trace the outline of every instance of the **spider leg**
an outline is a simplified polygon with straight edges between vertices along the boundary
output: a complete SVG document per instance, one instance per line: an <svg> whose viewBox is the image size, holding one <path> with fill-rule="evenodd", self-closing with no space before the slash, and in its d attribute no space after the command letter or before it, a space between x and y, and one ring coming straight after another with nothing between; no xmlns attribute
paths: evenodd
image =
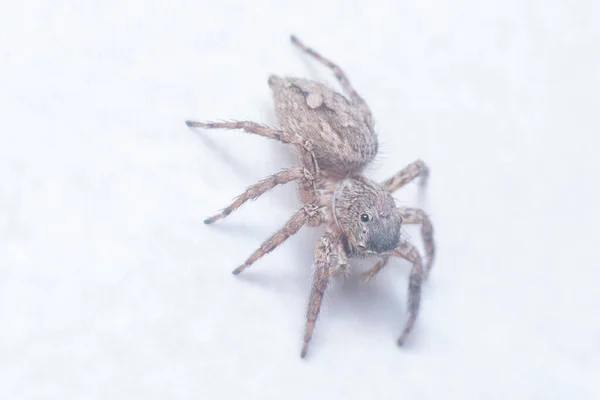
<svg viewBox="0 0 600 400"><path fill-rule="evenodd" d="M285 184L292 181L304 179L308 182L312 182L314 179L311 173L302 167L295 167L293 168L285 169L262 180L251 186L234 200L234 202L225 208L219 213L204 220L204 224L210 224L229 215L233 211L241 206L248 200L254 200L264 193L278 185Z"/></svg>
<svg viewBox="0 0 600 400"><path fill-rule="evenodd" d="M423 267L421 257L416 248L407 242L401 242L399 246L390 255L403 258L413 263L409 279L408 298L408 318L403 331L397 341L398 346L403 345L413 328L417 318L420 304L421 286L422 282L425 278L426 272ZM390 257L385 256L377 262L377 264L364 274L364 280L368 281L387 265Z"/></svg>
<svg viewBox="0 0 600 400"><path fill-rule="evenodd" d="M352 101L360 110L367 123L371 126L373 122L371 112L367 104L352 86L346 75L340 67L300 41L296 36L292 35L290 38L293 44L295 45L303 51L312 56L320 62L332 70L345 91L350 97Z"/></svg>
<svg viewBox="0 0 600 400"><path fill-rule="evenodd" d="M435 257L436 250L435 243L433 236L434 230L430 219L426 213L423 210L415 208L401 208L399 212L403 220L403 223L410 224L421 224L421 234L423 241L426 259L425 258L424 271L424 278L426 279L432 267Z"/></svg>
<svg viewBox="0 0 600 400"><path fill-rule="evenodd" d="M307 312L305 331L301 353L301 359L306 356L316 321L318 317L325 291L336 266L334 263L340 262L337 252L336 238L328 231L321 238L315 249L315 268L312 281L312 285Z"/></svg>
<svg viewBox="0 0 600 400"><path fill-rule="evenodd" d="M402 333L396 343L402 347L413 328L418 315L420 303L421 289L421 285L424 278L424 271L420 255L416 248L407 242L402 242L396 249L393 254L396 256L403 258L413 263L409 279L408 298L408 318Z"/></svg>
<svg viewBox="0 0 600 400"><path fill-rule="evenodd" d="M430 271L435 258L435 242L433 238L433 226L428 216L423 210L415 208L401 208L399 212L405 224L421 224L421 233L423 240L426 257L423 274L423 279L426 279ZM385 255L371 268L362 275L363 281L368 282L388 264L389 256Z"/></svg>
<svg viewBox="0 0 600 400"><path fill-rule="evenodd" d="M389 256L383 256L374 266L364 273L362 275L362 279L364 282L368 282L381 270L386 266L389 261Z"/></svg>
<svg viewBox="0 0 600 400"><path fill-rule="evenodd" d="M314 178L317 176L319 171L317 162L311 146L309 142L298 135L289 133L269 127L265 125L250 121L205 122L193 121L187 120L186 125L190 127L199 127L211 129L222 129L241 130L268 138L277 140L283 143L295 145L296 149L299 151L303 166L307 168ZM304 199L306 203L314 203L318 200L314 184L314 180L302 179L301 184L306 193L312 193L312 195Z"/></svg>
<svg viewBox="0 0 600 400"><path fill-rule="evenodd" d="M293 143L290 135L286 135L283 131L272 128L262 124L250 121L235 121L213 122L208 121L206 122L186 120L186 125L190 127L199 127L211 129L219 129L242 130L248 133L253 133L268 138L278 140L284 143Z"/></svg>
<svg viewBox="0 0 600 400"><path fill-rule="evenodd" d="M287 222L284 227L274 234L268 239L240 266L233 270L233 274L237 275L257 260L277 247L290 237L297 233L309 220L318 220L320 216L317 205L307 205L299 209Z"/></svg>
<svg viewBox="0 0 600 400"><path fill-rule="evenodd" d="M417 177L421 177L421 185L424 186L426 185L429 173L429 170L426 164L422 160L418 160L410 164L382 183L382 186L387 190L392 193L410 182Z"/></svg>

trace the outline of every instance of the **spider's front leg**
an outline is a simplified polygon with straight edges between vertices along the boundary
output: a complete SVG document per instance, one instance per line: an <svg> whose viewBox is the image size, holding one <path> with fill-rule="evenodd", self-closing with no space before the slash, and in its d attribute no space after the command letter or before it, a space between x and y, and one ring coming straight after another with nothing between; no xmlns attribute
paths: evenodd
<svg viewBox="0 0 600 400"><path fill-rule="evenodd" d="M386 256L381 257L374 266L364 273L362 275L362 279L364 282L368 282L379 273L379 271L383 269L387 264L389 261L389 256L385 255Z"/></svg>
<svg viewBox="0 0 600 400"><path fill-rule="evenodd" d="M421 285L424 278L424 271L420 255L416 248L407 242L402 242L396 249L393 254L396 256L403 258L413 263L409 279L408 296L408 318L402 333L396 342L400 346L404 345L405 341L412 330L416 321L419 312L421 293Z"/></svg>
<svg viewBox="0 0 600 400"><path fill-rule="evenodd" d="M303 344L301 354L302 359L306 356L309 344L311 340L315 324L319 314L325 291L331 277L337 269L338 264L347 262L345 257L338 257L339 245L338 247L339 238L335 237L332 232L326 232L320 239L315 249L315 267L312 281L312 285L307 313L307 318Z"/></svg>
<svg viewBox="0 0 600 400"><path fill-rule="evenodd" d="M421 224L421 233L425 254L424 276L425 280L428 276L434 262L436 251L435 242L433 236L433 226L429 217L423 210L416 208L401 208L399 212L403 220L403 223L410 224Z"/></svg>
<svg viewBox="0 0 600 400"><path fill-rule="evenodd" d="M393 251L391 255L403 258L413 263L409 279L408 298L408 318L403 331L397 341L398 345L402 346L405 342L413 327L417 318L420 304L421 285L426 276L426 270L424 269L420 254L414 246L407 242L401 242L399 246ZM386 255L379 260L376 265L364 274L364 280L368 281L370 279L386 266L390 257Z"/></svg>

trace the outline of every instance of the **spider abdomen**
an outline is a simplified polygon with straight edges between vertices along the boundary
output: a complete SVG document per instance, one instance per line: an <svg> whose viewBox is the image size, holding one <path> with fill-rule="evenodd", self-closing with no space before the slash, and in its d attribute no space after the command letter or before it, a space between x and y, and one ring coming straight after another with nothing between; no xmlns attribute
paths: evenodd
<svg viewBox="0 0 600 400"><path fill-rule="evenodd" d="M372 127L363 117L356 106L345 97L322 84L317 82L298 78L271 76L269 80L269 84L273 91L277 116L283 130L300 136L310 142L319 167L323 170L343 175L358 173L375 158L378 148L377 137Z"/></svg>

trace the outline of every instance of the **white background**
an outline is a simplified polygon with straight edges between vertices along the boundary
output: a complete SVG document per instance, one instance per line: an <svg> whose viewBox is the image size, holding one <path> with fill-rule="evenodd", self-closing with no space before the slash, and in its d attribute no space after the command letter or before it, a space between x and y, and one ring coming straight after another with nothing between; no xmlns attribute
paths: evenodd
<svg viewBox="0 0 600 400"><path fill-rule="evenodd" d="M195 1L163 2L2 2L0 12L0 398L109 399L194 399L393 398L418 399L600 399L599 178L600 7L596 1L383 1L357 6L353 2ZM374 111L382 151L368 175L382 180L419 157L431 166L431 180L423 196L414 184L397 194L398 204L424 207L434 219L439 256L424 290L420 318L406 348L394 345L404 323L408 264L397 260L371 284L360 284L358 274L369 264L360 262L351 278L336 283L328 292L307 360L299 358L310 279L312 251L320 230L306 229L236 278L229 273L300 206L293 185L279 188L211 227L201 223L255 181L295 162L289 147L240 132L191 130L183 124L186 119L248 119L276 125L267 78L272 72L334 82L332 74L290 46L290 32L341 65ZM408 226L405 232L420 246L418 231Z"/></svg>

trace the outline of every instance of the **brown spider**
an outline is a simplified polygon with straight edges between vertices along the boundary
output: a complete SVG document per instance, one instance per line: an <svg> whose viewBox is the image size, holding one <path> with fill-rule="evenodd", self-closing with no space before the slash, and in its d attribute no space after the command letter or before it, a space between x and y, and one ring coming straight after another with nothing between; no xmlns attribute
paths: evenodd
<svg viewBox="0 0 600 400"><path fill-rule="evenodd" d="M281 171L251 186L230 205L204 222L210 224L226 216L250 199L254 199L278 185L298 180L300 197L304 205L288 221L284 227L267 240L240 266L232 272L237 275L267 253L273 250L305 225L316 226L327 223L327 229L315 248L315 265L301 357L305 357L324 294L330 279L349 270L348 258L374 256L380 259L365 275L365 280L372 278L385 266L391 255L412 261L408 293L408 319L397 343L402 346L414 325L419 310L421 286L433 263L435 252L432 223L422 210L413 208L397 208L391 194L417 177L425 184L429 171L422 161L415 161L381 184L366 179L361 173L377 154L378 142L369 108L352 86L346 76L339 67L299 41L296 37L291 36L292 43L331 69L347 94L348 98L315 81L299 78L271 76L267 82L272 89L281 130L250 121L214 122L185 122L191 127L239 129L293 145L299 154L301 165ZM426 255L424 266L417 248L400 238L400 227L403 222L409 224L420 224Z"/></svg>

